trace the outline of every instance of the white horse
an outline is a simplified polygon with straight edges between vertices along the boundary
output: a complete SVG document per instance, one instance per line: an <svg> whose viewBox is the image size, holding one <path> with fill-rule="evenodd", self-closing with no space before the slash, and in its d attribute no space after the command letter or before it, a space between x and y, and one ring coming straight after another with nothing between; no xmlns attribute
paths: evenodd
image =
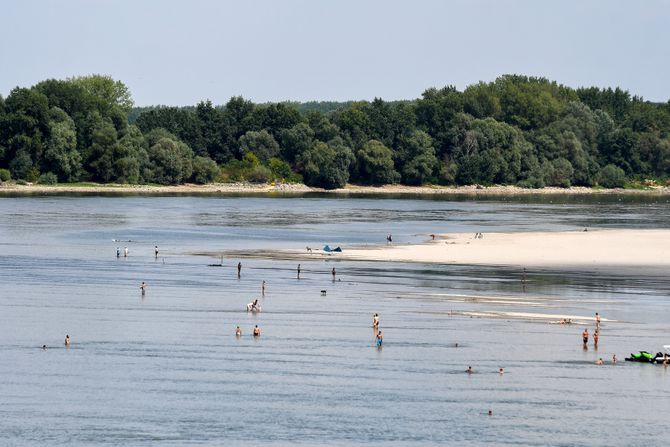
<svg viewBox="0 0 670 447"><path fill-rule="evenodd" d="M254 306L254 302L251 302L246 305L246 311L249 312L261 312L261 306L257 304L255 305Z"/></svg>

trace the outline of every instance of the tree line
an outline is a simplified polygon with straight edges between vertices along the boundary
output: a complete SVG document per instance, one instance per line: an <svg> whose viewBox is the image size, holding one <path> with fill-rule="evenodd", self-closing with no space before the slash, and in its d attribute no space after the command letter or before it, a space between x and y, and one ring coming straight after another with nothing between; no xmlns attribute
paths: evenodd
<svg viewBox="0 0 670 447"><path fill-rule="evenodd" d="M186 182L206 183L214 181L289 181L331 189L350 183L375 185L397 183L412 185L437 184L444 185L503 184L534 188L572 185L618 187L628 180L667 179L670 172L670 103L652 103L619 88L571 88L543 78L507 74L490 83L480 82L459 91L455 87L429 88L417 100L388 102L378 98L370 101L255 104L241 97L233 97L222 107L205 100L194 106L135 108L126 85L107 76L94 75L63 80L48 79L28 88L14 88L6 98L0 97L0 172L5 178L46 183L82 181L175 184Z"/></svg>

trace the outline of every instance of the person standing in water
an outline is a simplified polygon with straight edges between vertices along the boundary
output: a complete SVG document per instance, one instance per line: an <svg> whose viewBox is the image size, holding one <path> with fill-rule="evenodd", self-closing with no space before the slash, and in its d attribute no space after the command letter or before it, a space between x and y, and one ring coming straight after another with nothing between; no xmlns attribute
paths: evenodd
<svg viewBox="0 0 670 447"><path fill-rule="evenodd" d="M241 270L242 266L241 262L238 262L237 269L237 273L238 279L241 275Z"/></svg>
<svg viewBox="0 0 670 447"><path fill-rule="evenodd" d="M235 333L237 337L239 337L243 334L242 333L240 326L238 325L236 328L236 329Z"/></svg>
<svg viewBox="0 0 670 447"><path fill-rule="evenodd" d="M255 337L259 337L261 335L261 331L257 324L253 331L253 336Z"/></svg>
<svg viewBox="0 0 670 447"><path fill-rule="evenodd" d="M377 347L381 347L383 342L383 337L382 332L383 331L379 330L376 336L376 343Z"/></svg>
<svg viewBox="0 0 670 447"><path fill-rule="evenodd" d="M140 285L141 295L144 296L145 294L147 285L146 284L143 280Z"/></svg>
<svg viewBox="0 0 670 447"><path fill-rule="evenodd" d="M333 281L335 281L336 274L336 270L335 267L333 267L331 272L332 274Z"/></svg>
<svg viewBox="0 0 670 447"><path fill-rule="evenodd" d="M154 250L155 258L157 258L159 253L158 247L156 246L155 245Z"/></svg>
<svg viewBox="0 0 670 447"><path fill-rule="evenodd" d="M297 270L297 279L300 279L301 267L300 263L299 265L298 263Z"/></svg>
<svg viewBox="0 0 670 447"><path fill-rule="evenodd" d="M587 347L589 337L588 330L588 329L585 329L582 334L583 340L583 345L586 350Z"/></svg>
<svg viewBox="0 0 670 447"><path fill-rule="evenodd" d="M266 281L264 279L262 282L262 294L264 297L266 285Z"/></svg>
<svg viewBox="0 0 670 447"><path fill-rule="evenodd" d="M119 258L120 256L120 249L118 246L116 249L116 257Z"/></svg>
<svg viewBox="0 0 670 447"><path fill-rule="evenodd" d="M597 327L595 331L593 336L594 346L597 350L598 347L599 335L599 328Z"/></svg>
<svg viewBox="0 0 670 447"><path fill-rule="evenodd" d="M129 252L128 247L124 247L124 257L128 257Z"/></svg>
<svg viewBox="0 0 670 447"><path fill-rule="evenodd" d="M596 312L595 315L596 328L598 328L600 327L601 319L598 312Z"/></svg>
<svg viewBox="0 0 670 447"><path fill-rule="evenodd" d="M373 328L376 329L379 327L379 317L377 313L376 312L373 316Z"/></svg>
<svg viewBox="0 0 670 447"><path fill-rule="evenodd" d="M70 346L70 342L71 343L69 335L66 335L64 342L65 346Z"/></svg>

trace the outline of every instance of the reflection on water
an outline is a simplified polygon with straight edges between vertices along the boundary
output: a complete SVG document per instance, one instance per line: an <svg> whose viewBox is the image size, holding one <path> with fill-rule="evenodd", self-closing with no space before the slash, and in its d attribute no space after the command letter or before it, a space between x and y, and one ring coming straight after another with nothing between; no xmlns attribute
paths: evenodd
<svg viewBox="0 0 670 447"><path fill-rule="evenodd" d="M165 197L38 197L0 199L0 356L0 445L58 445L190 443L237 445L349 444L420 445L449 444L583 445L658 444L658 431L670 418L669 371L660 366L608 362L615 352L621 361L630 351L659 349L668 343L670 281L664 276L631 277L592 271L559 272L529 269L524 289L522 273L509 268L339 261L335 258L301 261L301 280L296 279L296 261L242 259L242 276L237 279L237 259L224 258L222 268L206 267L214 260L187 254L200 250L319 246L323 243L351 244L380 243L389 231L398 242L422 240L431 232L571 229L585 225L632 228L668 227L668 206L661 200L561 200L559 204L526 200L500 201L377 199ZM524 318L471 318L464 313L511 312L592 317L595 311L618 322L604 322L599 349L581 350L581 325L560 325ZM385 347L376 349L371 325L373 312L380 313ZM254 297L261 299L262 314L248 314L243 307ZM130 257L116 259L115 248L129 246ZM250 336L256 323L264 331L258 340ZM140 296L139 282L148 282L146 297ZM65 333L73 339L71 348L62 346ZM240 339L233 334L237 324L244 330ZM262 280L268 281L264 298L260 294ZM154 260L153 245L159 245L160 255ZM593 365L600 356L607 365ZM329 273L336 266L337 282ZM476 374L463 373L471 365Z"/></svg>

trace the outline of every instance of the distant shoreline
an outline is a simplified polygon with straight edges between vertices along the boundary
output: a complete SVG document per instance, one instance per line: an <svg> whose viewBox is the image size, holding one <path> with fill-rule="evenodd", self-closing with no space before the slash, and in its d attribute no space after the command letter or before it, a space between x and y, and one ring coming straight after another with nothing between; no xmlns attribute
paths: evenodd
<svg viewBox="0 0 670 447"><path fill-rule="evenodd" d="M455 187L441 186L412 186L398 185L368 186L348 185L343 188L331 190L310 187L302 184L283 184L219 183L202 185L188 184L169 186L149 185L97 184L90 183L80 184L38 185L34 184L22 185L4 183L0 187L0 195L37 195L60 194L95 194L184 195L247 194L251 195L272 193L287 194L322 193L336 195L367 195L411 195L442 196L506 196L529 195L614 195L620 194L629 195L670 195L670 187L657 187L646 189L597 189L584 187L528 189L514 186L491 186L485 187L476 185Z"/></svg>

